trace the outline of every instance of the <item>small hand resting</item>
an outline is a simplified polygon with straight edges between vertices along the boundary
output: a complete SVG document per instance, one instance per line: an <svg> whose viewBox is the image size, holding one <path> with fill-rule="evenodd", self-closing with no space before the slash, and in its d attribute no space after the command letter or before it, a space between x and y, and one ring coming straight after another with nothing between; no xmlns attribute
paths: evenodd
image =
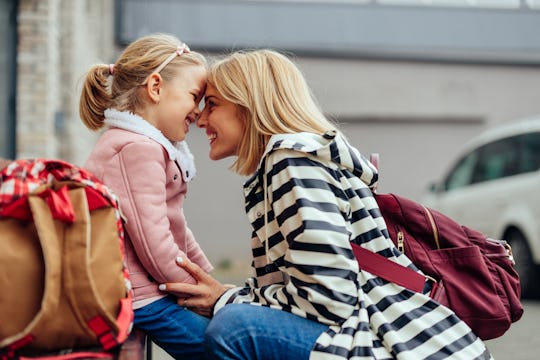
<svg viewBox="0 0 540 360"><path fill-rule="evenodd" d="M159 285L159 289L179 296L178 304L187 308L194 312L207 317L211 317L214 305L222 294L227 290L234 287L234 285L224 285L203 270L196 264L186 258L178 257L176 260L178 266L190 273L197 282L197 284L179 283L167 283Z"/></svg>

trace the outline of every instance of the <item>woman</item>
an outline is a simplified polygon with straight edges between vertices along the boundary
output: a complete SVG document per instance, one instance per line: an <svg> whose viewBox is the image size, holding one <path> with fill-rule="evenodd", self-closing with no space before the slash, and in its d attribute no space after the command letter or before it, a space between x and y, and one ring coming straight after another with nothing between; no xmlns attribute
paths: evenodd
<svg viewBox="0 0 540 360"><path fill-rule="evenodd" d="M199 284L165 284L168 291L192 294L184 305L200 309L213 308L214 316L206 330L206 345L209 358L226 359L426 359L492 359L486 347L454 313L423 294L416 293L361 270L351 249L351 241L416 270L408 258L394 247L371 191L377 182L377 171L319 110L301 73L289 59L273 51L259 50L232 54L211 67L205 94L206 106L198 122L210 139L210 159L217 160L236 155L232 170L250 177L244 185L246 211L253 228L253 261L256 277L247 280L246 287L227 289L186 259L179 263L197 279Z"/></svg>

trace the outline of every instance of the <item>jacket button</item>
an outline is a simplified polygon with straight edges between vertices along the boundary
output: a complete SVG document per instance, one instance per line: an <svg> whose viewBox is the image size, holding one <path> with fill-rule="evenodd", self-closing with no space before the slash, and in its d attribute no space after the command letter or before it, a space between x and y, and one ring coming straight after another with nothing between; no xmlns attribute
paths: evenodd
<svg viewBox="0 0 540 360"><path fill-rule="evenodd" d="M176 180L178 179L178 175L176 173L173 177L173 180L177 181Z"/></svg>
<svg viewBox="0 0 540 360"><path fill-rule="evenodd" d="M258 218L262 217L262 213L261 212L257 212L256 215Z"/></svg>

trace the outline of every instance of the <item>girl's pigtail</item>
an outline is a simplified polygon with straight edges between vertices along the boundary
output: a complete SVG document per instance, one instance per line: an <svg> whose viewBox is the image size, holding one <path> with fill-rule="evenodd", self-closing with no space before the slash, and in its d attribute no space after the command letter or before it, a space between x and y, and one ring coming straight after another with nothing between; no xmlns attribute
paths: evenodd
<svg viewBox="0 0 540 360"><path fill-rule="evenodd" d="M111 106L111 98L109 82L109 77L111 74L109 65L103 64L92 66L87 73L83 86L80 99L79 108L79 112L82 122L91 130L97 130L103 127L104 123L104 111Z"/></svg>

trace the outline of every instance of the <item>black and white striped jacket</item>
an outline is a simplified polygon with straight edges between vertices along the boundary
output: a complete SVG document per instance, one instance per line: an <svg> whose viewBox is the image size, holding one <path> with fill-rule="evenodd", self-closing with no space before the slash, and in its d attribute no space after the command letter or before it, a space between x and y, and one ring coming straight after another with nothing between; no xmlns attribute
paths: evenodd
<svg viewBox="0 0 540 360"><path fill-rule="evenodd" d="M281 309L330 326L328 330L319 337L311 353L310 359L467 359L492 359L484 344L451 310L438 304L425 295L413 292L360 270L350 246L351 241L387 257L403 265L414 268L409 259L394 247L370 189L376 184L378 176L375 168L337 132L329 132L322 135L305 133L276 135L271 138L256 174L244 184L247 215L253 227L252 248L255 277L248 279L244 288L237 288L227 291L216 304L215 312L228 303L251 303Z"/></svg>

